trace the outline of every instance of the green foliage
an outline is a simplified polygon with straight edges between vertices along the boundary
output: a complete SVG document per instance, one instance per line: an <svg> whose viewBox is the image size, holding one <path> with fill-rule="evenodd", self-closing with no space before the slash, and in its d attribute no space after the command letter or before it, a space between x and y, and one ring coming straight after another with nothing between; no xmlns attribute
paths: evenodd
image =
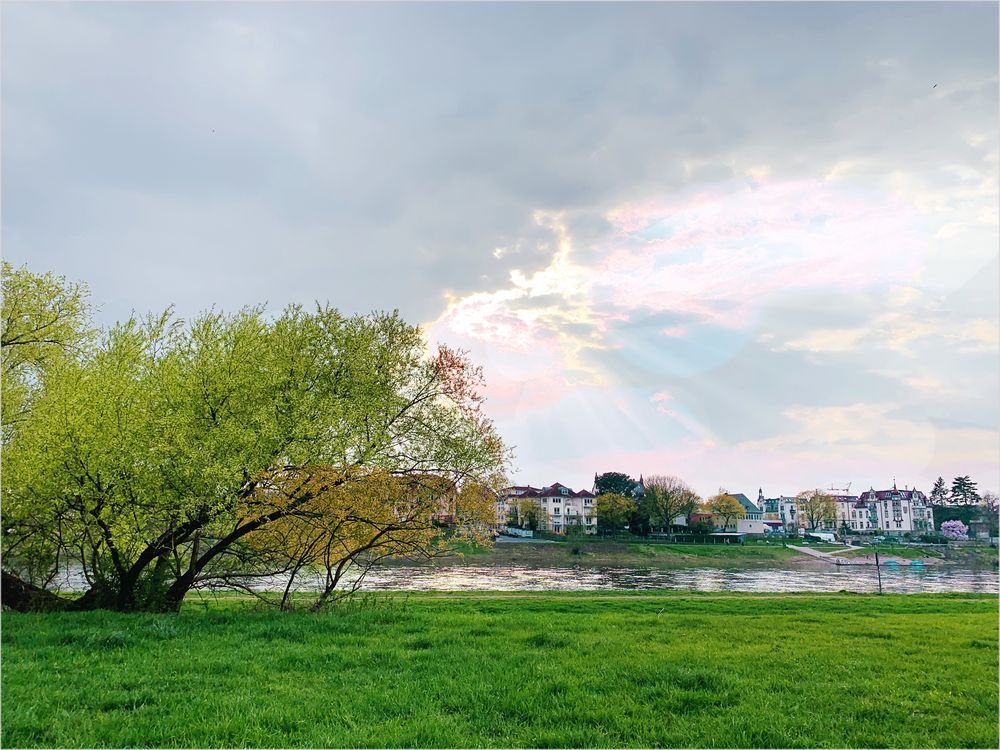
<svg viewBox="0 0 1000 750"><path fill-rule="evenodd" d="M967 474L966 476L954 477L949 498L952 503L962 505L974 505L980 502L980 498L977 487L977 483L973 482Z"/></svg>
<svg viewBox="0 0 1000 750"><path fill-rule="evenodd" d="M7 747L689 747L997 747L997 597L985 595L753 595L650 593L517 594L424 594L363 600L316 617L249 610L227 599L170 616L100 612L29 615L5 612L3 626L2 744ZM945 648L927 633L948 633ZM161 621L174 627L158 634Z"/></svg>
<svg viewBox="0 0 1000 750"><path fill-rule="evenodd" d="M637 481L625 473L617 472L606 472L597 476L595 480L595 493L598 495L612 493L620 495L628 498L633 498Z"/></svg>
<svg viewBox="0 0 1000 750"><path fill-rule="evenodd" d="M205 313L186 325L165 315L131 319L106 331L97 343L75 356L51 360L28 413L4 450L4 567L37 580L53 569L56 557L81 560L94 587L85 599L87 605L145 609L174 608L196 577L230 577L300 569L313 562L335 568L337 582L347 567L382 554L427 552L432 529L430 519L454 487L484 489L462 497L459 528L478 535L493 508L489 488L500 488L508 455L491 422L479 411L481 373L460 353L441 347L428 358L420 329L392 314L346 317L328 307L309 313L293 305L272 321L257 307L233 314Z"/></svg>
<svg viewBox="0 0 1000 750"><path fill-rule="evenodd" d="M706 535L714 532L714 526L710 521L704 520L700 520L688 524L687 528L684 532L697 535Z"/></svg>
<svg viewBox="0 0 1000 750"><path fill-rule="evenodd" d="M634 501L621 494L609 492L597 496L594 502L594 512L598 528L602 530L616 531L623 528L629 522L636 510L636 505Z"/></svg>
<svg viewBox="0 0 1000 750"><path fill-rule="evenodd" d="M943 478L939 476L936 481L931 491L929 498L930 503L936 506L948 504L948 491Z"/></svg>
<svg viewBox="0 0 1000 750"><path fill-rule="evenodd" d="M958 520L968 526L974 521L981 518L985 518L993 520L995 528L996 521L995 517L985 514L981 507L973 505L960 505L958 506L934 506L933 511L934 528L940 532L942 524L949 521Z"/></svg>
<svg viewBox="0 0 1000 750"><path fill-rule="evenodd" d="M38 388L46 371L61 359L75 356L92 337L87 287L50 273L35 274L23 266L15 269L8 261L2 261L3 314L0 318L0 354L2 358L2 414L4 442L9 440L15 427L30 406L31 396Z"/></svg>

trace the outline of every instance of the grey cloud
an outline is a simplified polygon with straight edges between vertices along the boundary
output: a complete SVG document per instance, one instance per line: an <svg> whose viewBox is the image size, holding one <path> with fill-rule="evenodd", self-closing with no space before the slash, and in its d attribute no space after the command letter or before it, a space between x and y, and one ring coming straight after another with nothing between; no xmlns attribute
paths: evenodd
<svg viewBox="0 0 1000 750"><path fill-rule="evenodd" d="M865 156L891 170L919 159L926 173L950 161L979 160L995 141L975 147L961 141L961 126L995 119L996 88L975 79L996 60L996 8L988 5L579 5L46 5L7 5L4 9L4 243L7 256L89 279L112 317L125 309L175 301L186 311L217 301L231 307L268 288L277 303L325 294L348 309L398 307L420 319L440 311L443 292L488 289L515 267L530 271L545 265L546 255L531 252L534 209L567 210L597 243L602 213L616 202L728 177L733 156L815 176L844 157ZM151 267L210 271L211 282L169 273L150 284ZM957 89L942 100L930 97L931 80ZM518 245L522 249L494 258L493 247ZM275 266L289 270L279 285L271 282ZM688 174L685 161L703 161Z"/></svg>

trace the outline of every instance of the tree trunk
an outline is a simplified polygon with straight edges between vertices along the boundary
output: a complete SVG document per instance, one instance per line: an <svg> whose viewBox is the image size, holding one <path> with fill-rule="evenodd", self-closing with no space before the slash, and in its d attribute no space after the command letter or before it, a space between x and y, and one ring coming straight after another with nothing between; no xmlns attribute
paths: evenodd
<svg viewBox="0 0 1000 750"><path fill-rule="evenodd" d="M0 600L3 606L22 612L62 610L70 608L72 602L33 584L25 582L13 574L2 571L2 590L0 590Z"/></svg>
<svg viewBox="0 0 1000 750"><path fill-rule="evenodd" d="M175 580L167 590L164 596L162 605L163 611L172 612L176 612L180 610L181 604L194 582L195 576L194 565Z"/></svg>

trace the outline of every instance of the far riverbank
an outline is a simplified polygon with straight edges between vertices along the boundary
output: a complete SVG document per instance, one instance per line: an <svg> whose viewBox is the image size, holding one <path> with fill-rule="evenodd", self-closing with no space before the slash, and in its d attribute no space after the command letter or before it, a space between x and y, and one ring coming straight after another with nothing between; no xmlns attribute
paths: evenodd
<svg viewBox="0 0 1000 750"><path fill-rule="evenodd" d="M513 541L502 538L491 547L472 547L468 545L456 545L454 554L436 558L432 564L437 567L458 566L520 566L537 568L592 567L597 568L618 567L668 568L703 567L707 566L728 568L755 567L806 569L831 567L831 561L816 558L778 542L769 544L753 542L744 545L648 543L642 540L630 541L581 540L563 541ZM915 560L932 565L945 564L975 569L994 569L997 559L997 550L985 547L955 549L949 548L932 548L882 547L880 557L884 562L897 561L906 564ZM846 552L845 558L863 559L875 550L869 547L862 551ZM833 545L814 545L814 548L829 552L844 549ZM414 561L399 561L400 565L412 566Z"/></svg>

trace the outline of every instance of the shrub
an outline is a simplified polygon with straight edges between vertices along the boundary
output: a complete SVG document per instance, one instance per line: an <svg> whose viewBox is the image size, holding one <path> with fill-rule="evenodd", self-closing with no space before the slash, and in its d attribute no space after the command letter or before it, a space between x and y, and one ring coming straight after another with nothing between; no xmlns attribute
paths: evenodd
<svg viewBox="0 0 1000 750"><path fill-rule="evenodd" d="M954 520L945 521L941 526L941 534L948 539L961 540L968 539L968 527L962 521Z"/></svg>

